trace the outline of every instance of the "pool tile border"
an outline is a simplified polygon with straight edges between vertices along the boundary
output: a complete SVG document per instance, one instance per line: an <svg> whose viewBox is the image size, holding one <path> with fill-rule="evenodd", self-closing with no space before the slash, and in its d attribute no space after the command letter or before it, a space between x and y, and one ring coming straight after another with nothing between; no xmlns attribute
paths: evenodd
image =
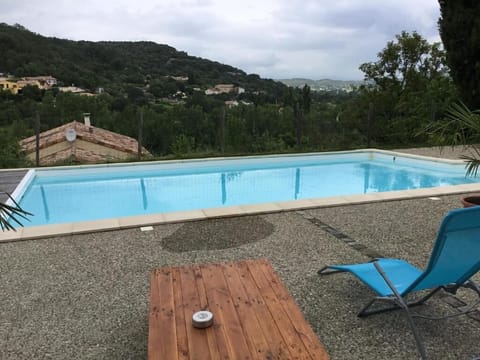
<svg viewBox="0 0 480 360"><path fill-rule="evenodd" d="M375 193L308 199L256 204L185 211L116 218L74 223L26 227L11 231L0 232L0 242L7 242L47 238L51 237L105 231L118 230L130 228L139 228L143 226L193 221L227 217L253 215L325 207L342 206L356 204L402 200L406 199L435 197L444 195L465 194L472 192L480 192L480 183L450 186Z"/></svg>

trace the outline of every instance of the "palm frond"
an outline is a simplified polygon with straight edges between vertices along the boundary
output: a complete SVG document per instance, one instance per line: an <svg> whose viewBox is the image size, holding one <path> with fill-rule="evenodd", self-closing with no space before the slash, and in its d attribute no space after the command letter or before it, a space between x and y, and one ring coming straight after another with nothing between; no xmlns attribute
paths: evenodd
<svg viewBox="0 0 480 360"><path fill-rule="evenodd" d="M444 121L436 121L429 124L425 127L423 131L432 136L443 145L467 145L472 142L480 140L480 110L471 111L464 103L453 103L446 112Z"/></svg>
<svg viewBox="0 0 480 360"><path fill-rule="evenodd" d="M20 226L23 226L21 219L29 221L28 216L32 216L33 214L21 208L19 204L12 198L10 194L4 192L8 197L12 201L13 205L9 205L5 203L0 202L0 227L2 231L9 230L15 230L14 222L15 223Z"/></svg>
<svg viewBox="0 0 480 360"><path fill-rule="evenodd" d="M466 174L467 178L469 176L476 177L477 175L478 169L480 166L480 160L466 157L467 161L466 170Z"/></svg>
<svg viewBox="0 0 480 360"><path fill-rule="evenodd" d="M477 176L478 170L480 167L480 149L475 145L471 145L471 151L475 154L469 155L462 155L461 158L465 160L467 164L466 165L466 176L470 176L475 177Z"/></svg>
<svg viewBox="0 0 480 360"><path fill-rule="evenodd" d="M480 167L480 151L476 144L480 143L480 110L470 110L464 103L453 103L446 112L444 121L436 121L431 123L426 126L423 132L429 134L441 147L446 146L453 146L461 145L470 150L472 154L460 156L466 161L466 176L476 176Z"/></svg>

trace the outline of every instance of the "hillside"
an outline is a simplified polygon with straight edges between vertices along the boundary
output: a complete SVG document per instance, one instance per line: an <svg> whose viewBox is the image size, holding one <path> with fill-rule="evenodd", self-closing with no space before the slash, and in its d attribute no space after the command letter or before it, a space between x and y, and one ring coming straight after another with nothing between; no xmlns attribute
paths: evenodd
<svg viewBox="0 0 480 360"><path fill-rule="evenodd" d="M12 26L0 23L0 73L7 73L19 76L52 75L65 85L73 84L92 90L100 86L111 92L120 91L129 85L143 86L151 81L166 81L166 76L188 76L190 86L208 87L220 83L232 83L252 91L263 91L273 94L279 94L286 86L272 80L261 79L258 75L250 74L231 66L189 55L170 46L151 42L105 42L75 41L41 36L30 31L19 25Z"/></svg>
<svg viewBox="0 0 480 360"><path fill-rule="evenodd" d="M348 81L326 79L316 80L300 78L293 78L291 79L278 79L277 81L281 82L287 86L296 87L303 87L306 83L313 91L328 91L341 90L348 91L354 87L358 87L366 83L364 81L352 80L346 80Z"/></svg>

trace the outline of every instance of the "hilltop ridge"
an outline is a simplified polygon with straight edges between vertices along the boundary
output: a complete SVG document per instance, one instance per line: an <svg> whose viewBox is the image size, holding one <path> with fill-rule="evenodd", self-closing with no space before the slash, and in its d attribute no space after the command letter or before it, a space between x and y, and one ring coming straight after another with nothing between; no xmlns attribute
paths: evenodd
<svg viewBox="0 0 480 360"><path fill-rule="evenodd" d="M4 56L0 57L0 73L8 73L19 77L49 74L68 86L72 84L92 90L100 86L113 93L120 91L129 85L144 86L152 81L167 83L171 77L178 76L188 77L188 84L206 88L216 84L229 83L251 90L273 93L280 93L285 86L281 83L270 79L263 79L255 74L247 74L242 70L229 65L189 55L168 45L145 41L134 42L124 41L76 41L43 36L32 32L18 24L11 26L1 22L0 27L0 51Z"/></svg>

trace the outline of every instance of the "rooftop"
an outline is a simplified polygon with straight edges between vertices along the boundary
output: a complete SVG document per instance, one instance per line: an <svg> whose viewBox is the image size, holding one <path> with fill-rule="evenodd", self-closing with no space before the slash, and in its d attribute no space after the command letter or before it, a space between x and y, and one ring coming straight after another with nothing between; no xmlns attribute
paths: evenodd
<svg viewBox="0 0 480 360"><path fill-rule="evenodd" d="M88 142L100 145L134 155L137 154L138 148L138 143L136 139L104 129L97 127L85 125L83 122L74 121L40 133L40 149L42 149L65 141L65 133L67 129L74 129L77 138ZM21 139L20 144L27 154L35 152L35 136L30 137L22 140ZM142 152L148 154L147 150L143 148Z"/></svg>

